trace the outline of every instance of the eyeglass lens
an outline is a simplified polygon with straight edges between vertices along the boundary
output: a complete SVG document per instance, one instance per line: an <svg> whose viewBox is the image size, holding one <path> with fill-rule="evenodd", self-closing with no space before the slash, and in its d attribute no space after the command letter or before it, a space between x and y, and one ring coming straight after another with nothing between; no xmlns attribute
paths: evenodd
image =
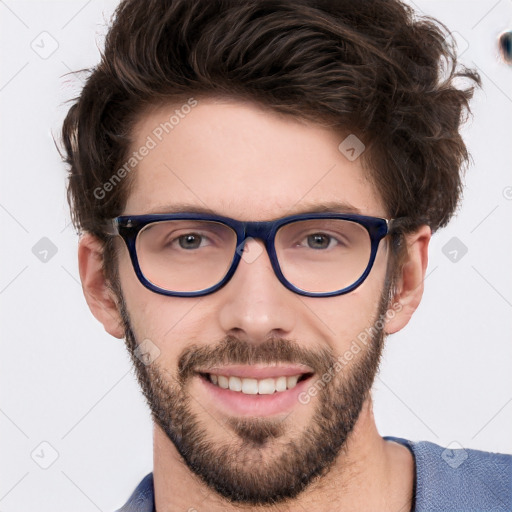
<svg viewBox="0 0 512 512"><path fill-rule="evenodd" d="M227 225L214 221L192 220L170 220L147 225L139 232L136 243L136 250L140 268L146 279L158 287L175 292L195 292L207 289L217 284L225 277L231 266L237 250L237 236L235 231ZM284 225L277 232L275 238L275 249L280 269L287 281L296 287L308 292L325 293L341 290L355 283L364 272L369 262L371 253L371 239L365 227L356 222L340 219L313 219L292 222Z"/></svg>

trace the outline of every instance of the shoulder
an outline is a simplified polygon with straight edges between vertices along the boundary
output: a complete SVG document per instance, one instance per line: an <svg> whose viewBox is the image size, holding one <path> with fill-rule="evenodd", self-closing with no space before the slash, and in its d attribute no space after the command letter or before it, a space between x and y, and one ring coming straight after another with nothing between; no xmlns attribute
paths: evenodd
<svg viewBox="0 0 512 512"><path fill-rule="evenodd" d="M482 512L486 511L501 512L510 512L512 508L512 455L496 453L450 446L446 448L430 442L413 442L398 438L385 438L406 445L413 453L416 465L416 512Z"/></svg>
<svg viewBox="0 0 512 512"><path fill-rule="evenodd" d="M115 512L154 512L154 499L153 478L153 474L149 472L138 485L131 495L127 502L119 509Z"/></svg>

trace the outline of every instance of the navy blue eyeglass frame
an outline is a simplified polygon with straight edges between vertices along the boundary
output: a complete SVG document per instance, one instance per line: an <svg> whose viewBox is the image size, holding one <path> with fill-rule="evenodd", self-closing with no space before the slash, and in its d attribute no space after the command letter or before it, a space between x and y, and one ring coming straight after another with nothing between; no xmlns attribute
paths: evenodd
<svg viewBox="0 0 512 512"><path fill-rule="evenodd" d="M345 294L353 290L362 284L372 269L380 242L390 231L394 219L388 219L352 214L321 212L292 215L271 221L240 221L226 217L199 213L188 213L154 214L123 216L113 218L109 235L120 235L126 243L134 270L141 284L152 291L166 296L193 297L203 296L214 292L226 285L235 272L242 256L243 247L248 238L259 239L263 241L273 269L280 282L288 289L300 295L311 297L327 297ZM171 220L194 220L211 221L223 224L229 227L236 233L237 239L236 248L231 265L224 277L220 282L206 289L190 292L182 292L170 291L159 287L147 280L140 268L136 252L136 239L139 232L147 225L151 223ZM274 244L277 231L284 225L297 221L316 219L340 219L354 222L360 224L368 231L371 242L371 251L369 261L365 270L356 282L345 288L331 292L309 292L296 287L285 278L280 268Z"/></svg>

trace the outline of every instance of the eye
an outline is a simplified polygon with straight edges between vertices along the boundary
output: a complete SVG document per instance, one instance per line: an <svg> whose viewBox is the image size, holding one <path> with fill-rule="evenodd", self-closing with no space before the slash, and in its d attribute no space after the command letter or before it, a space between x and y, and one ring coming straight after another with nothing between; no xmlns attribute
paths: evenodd
<svg viewBox="0 0 512 512"><path fill-rule="evenodd" d="M314 249L326 249L331 247L336 243L337 243L335 239L330 236L323 233L315 233L307 236L307 247Z"/></svg>
<svg viewBox="0 0 512 512"><path fill-rule="evenodd" d="M195 233L188 233L178 237L177 240L181 248L186 249L196 249L202 246L205 239L202 235Z"/></svg>

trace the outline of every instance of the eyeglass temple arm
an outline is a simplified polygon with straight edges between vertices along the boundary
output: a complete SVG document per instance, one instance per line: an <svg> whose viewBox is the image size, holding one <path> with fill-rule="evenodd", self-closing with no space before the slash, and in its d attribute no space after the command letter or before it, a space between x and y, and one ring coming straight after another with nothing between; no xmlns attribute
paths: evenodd
<svg viewBox="0 0 512 512"><path fill-rule="evenodd" d="M111 219L104 222L103 229L104 233L111 236L115 236L119 235L119 231L118 226L116 219Z"/></svg>
<svg viewBox="0 0 512 512"><path fill-rule="evenodd" d="M390 219L386 219L388 227L388 234L392 234L398 230L403 231L407 231L416 226L418 224L415 222L411 222L411 218L406 216L401 216L403 217L398 217Z"/></svg>

